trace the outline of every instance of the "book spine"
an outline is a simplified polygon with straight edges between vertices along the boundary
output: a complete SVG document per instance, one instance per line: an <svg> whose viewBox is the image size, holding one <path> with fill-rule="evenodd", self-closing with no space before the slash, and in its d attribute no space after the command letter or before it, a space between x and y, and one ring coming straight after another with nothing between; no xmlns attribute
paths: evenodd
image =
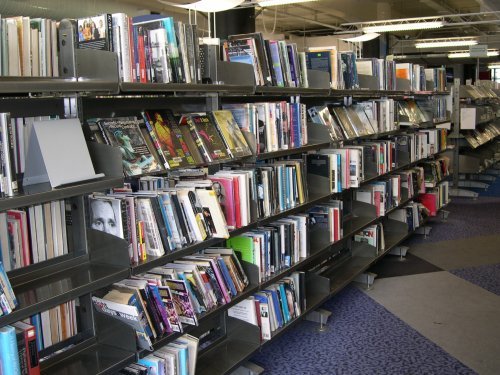
<svg viewBox="0 0 500 375"><path fill-rule="evenodd" d="M141 113L146 126L154 146L156 149L166 169L170 169L168 162L163 150L160 145L159 141L152 125L152 120L149 114L149 113L143 111L142 113Z"/></svg>
<svg viewBox="0 0 500 375"><path fill-rule="evenodd" d="M20 366L18 353L17 346L17 342L15 330L12 326L6 326L0 329L0 350L2 354L0 358L0 363L2 367L2 375L21 375Z"/></svg>

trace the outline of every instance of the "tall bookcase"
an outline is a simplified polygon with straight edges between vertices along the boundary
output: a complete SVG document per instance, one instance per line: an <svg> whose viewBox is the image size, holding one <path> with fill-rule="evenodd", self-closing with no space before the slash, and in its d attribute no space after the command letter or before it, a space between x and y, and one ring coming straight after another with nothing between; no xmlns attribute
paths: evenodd
<svg viewBox="0 0 500 375"><path fill-rule="evenodd" d="M41 365L44 374L112 374L147 353L136 349L134 332L127 326L94 311L91 301L92 294L99 295L112 283L214 245L222 244L223 240L213 238L156 258L150 256L146 261L131 267L125 241L87 227L83 195L123 185L121 167L109 146L89 145L96 172L105 172L106 178L51 190L49 186L33 186L14 197L0 199L0 211L66 198L71 204L71 252L65 256L9 272L20 305L12 314L0 317L0 327L74 299L78 299L80 334L44 351L43 355L51 354L70 344L71 348L51 357ZM349 104L354 100L385 98L404 100L418 96L442 95L446 93L366 90L332 90L327 87L328 77L320 72L310 71L309 80L311 88L254 87L252 68L239 65L223 65L225 85L120 83L113 54L97 51L80 51L67 60L83 68L68 71L78 72L77 77L32 79L0 77L0 112L10 112L12 117L58 115L62 118L79 117L82 121L89 118L136 115L142 110L167 108L180 112L210 111L221 108L222 103L235 103L297 99L308 105L321 105L333 102ZM316 232L311 235L310 254L283 272L259 283L255 265L242 262L251 284L229 303L199 317L199 327L186 327L185 332L198 336L212 329L222 332L221 338L199 352L197 368L199 374L228 374L262 347L259 328L229 317L227 309L296 270L307 272L307 308L301 316L274 333L273 339L286 331L340 290L411 235L405 224L389 219L388 215L376 217L375 206L354 200L353 188L338 194L310 194L306 203L229 232L232 237L294 213L298 213L334 198L344 201L343 238L335 243L330 242L327 233ZM310 134L309 144L300 148L261 154L250 160L263 160L303 154L333 145L327 132L320 134ZM382 221L387 235L385 250L379 253L372 247L354 242L352 237L366 226ZM155 340L153 346L156 350L180 335L172 334ZM363 137L373 139L416 130L411 128ZM90 61L100 61L100 68L90 74L83 67ZM403 161L390 173L417 165L421 160L413 162ZM404 189L401 203L396 209L405 205L412 199ZM386 175L381 175L364 180L364 184ZM356 144L362 137L348 142ZM217 163L207 168L220 168ZM436 124L420 124L430 128Z"/></svg>

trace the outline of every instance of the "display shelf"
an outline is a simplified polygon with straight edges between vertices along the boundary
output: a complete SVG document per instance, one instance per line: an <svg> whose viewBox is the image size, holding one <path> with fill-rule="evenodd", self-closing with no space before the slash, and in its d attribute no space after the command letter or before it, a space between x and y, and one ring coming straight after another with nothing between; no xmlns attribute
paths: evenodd
<svg viewBox="0 0 500 375"><path fill-rule="evenodd" d="M20 207L28 206L50 201L59 200L75 196L82 195L97 191L101 191L112 188L123 186L123 178L111 178L108 177L91 181L86 181L56 188L52 188L50 183L45 183L27 186L23 188L23 192L11 197L0 198L0 211L3 211Z"/></svg>
<svg viewBox="0 0 500 375"><path fill-rule="evenodd" d="M409 94L405 91L393 90L395 91L387 90L381 90L359 89L346 90L338 89L332 89L330 93L330 97L347 97L366 98L370 98L389 97L387 98L396 97L401 97Z"/></svg>
<svg viewBox="0 0 500 375"><path fill-rule="evenodd" d="M252 355L260 348L260 331L258 327L242 321L232 318L228 318L228 333L225 339L214 345L199 355L197 362L196 373L202 375L216 375L229 374Z"/></svg>
<svg viewBox="0 0 500 375"><path fill-rule="evenodd" d="M117 92L118 83L114 80L100 79L91 79L87 80L72 78L44 77L10 77L2 76L0 79L0 94L30 94L39 93L43 94L52 93L81 93L86 92L113 93Z"/></svg>
<svg viewBox="0 0 500 375"><path fill-rule="evenodd" d="M98 289L102 288L127 277L130 274L130 270L122 267L99 264L85 263L68 267L64 264L60 264L58 272L51 273L41 278L32 280L21 285L13 286L14 292L20 305L11 313L0 317L0 327L26 318L38 312L43 311Z"/></svg>

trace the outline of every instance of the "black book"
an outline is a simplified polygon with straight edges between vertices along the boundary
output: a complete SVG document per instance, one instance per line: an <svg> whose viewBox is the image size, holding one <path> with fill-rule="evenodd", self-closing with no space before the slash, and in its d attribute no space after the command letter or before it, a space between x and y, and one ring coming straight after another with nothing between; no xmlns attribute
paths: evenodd
<svg viewBox="0 0 500 375"><path fill-rule="evenodd" d="M178 198L176 194L171 194L171 198L175 212L176 215L179 221L179 227L182 233L188 244L192 242L192 238L189 230L187 224L187 220L181 206Z"/></svg>
<svg viewBox="0 0 500 375"><path fill-rule="evenodd" d="M155 196L155 197L149 197L153 211L158 227L161 239L166 252L172 251L175 248L171 244L168 232L165 221L164 221L160 206L159 198Z"/></svg>

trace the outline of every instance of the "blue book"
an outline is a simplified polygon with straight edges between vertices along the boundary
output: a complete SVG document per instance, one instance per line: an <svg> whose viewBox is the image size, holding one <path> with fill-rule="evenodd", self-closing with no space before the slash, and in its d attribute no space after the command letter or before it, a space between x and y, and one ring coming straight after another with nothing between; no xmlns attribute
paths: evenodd
<svg viewBox="0 0 500 375"><path fill-rule="evenodd" d="M1 353L0 360L0 367L2 370L2 375L21 375L18 351L17 346L16 332L14 327L8 325L0 328L0 349Z"/></svg>
<svg viewBox="0 0 500 375"><path fill-rule="evenodd" d="M235 285L234 282L231 277L228 269L222 257L218 257L217 260L218 265L223 277L226 284L228 286L233 297L235 297L238 293Z"/></svg>
<svg viewBox="0 0 500 375"><path fill-rule="evenodd" d="M174 250L176 247L172 239L172 230L170 222L168 218L166 210L161 196L158 196L157 198L159 205L161 213L167 232L168 242L170 249L170 250Z"/></svg>
<svg viewBox="0 0 500 375"><path fill-rule="evenodd" d="M275 74L276 81L276 85L279 87L284 87L285 85L282 68L279 50L278 42L276 41L270 40L269 42L268 40L272 64L273 69Z"/></svg>
<svg viewBox="0 0 500 375"><path fill-rule="evenodd" d="M179 372L179 375L188 375L189 371L189 356L187 343L181 340L175 340L169 344L169 346L174 347L180 350L179 353L179 364L178 368Z"/></svg>
<svg viewBox="0 0 500 375"><path fill-rule="evenodd" d="M282 310L281 312L280 304L277 292L275 290L267 289L262 292L264 292L269 295L272 301L272 302L276 316L278 327L279 328L283 327L284 322L283 317Z"/></svg>
<svg viewBox="0 0 500 375"><path fill-rule="evenodd" d="M288 323L291 319L291 315L288 306L287 298L285 290L283 283L278 283L278 288L280 295L280 300L283 312L283 315L286 317L285 322Z"/></svg>
<svg viewBox="0 0 500 375"><path fill-rule="evenodd" d="M43 336L41 322L40 314L37 314L30 317L30 323L35 327L37 340L36 341L37 347L37 351L39 352L44 348L43 341Z"/></svg>
<svg viewBox="0 0 500 375"><path fill-rule="evenodd" d="M162 369L160 358L155 358L150 356L146 356L146 357L139 359L138 362L139 364L148 368L148 375L164 375L164 368Z"/></svg>

